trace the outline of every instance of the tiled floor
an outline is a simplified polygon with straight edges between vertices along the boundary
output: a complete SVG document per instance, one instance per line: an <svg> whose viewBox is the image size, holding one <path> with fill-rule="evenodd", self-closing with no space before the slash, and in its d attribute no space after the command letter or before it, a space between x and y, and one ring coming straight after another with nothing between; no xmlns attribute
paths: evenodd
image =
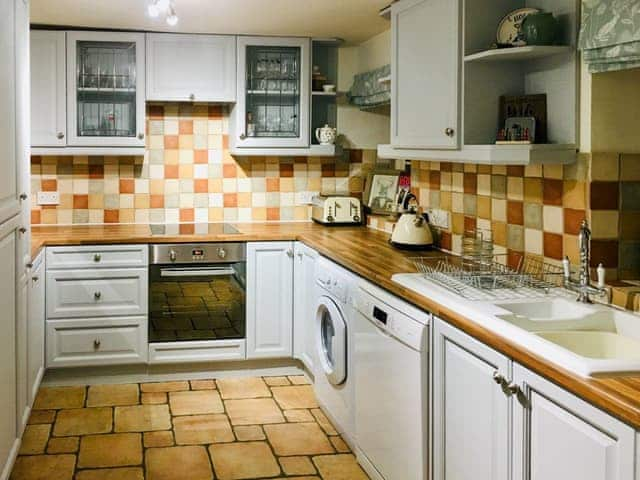
<svg viewBox="0 0 640 480"><path fill-rule="evenodd" d="M300 376L162 382L156 383L42 388L38 395L11 478L17 480L196 480L284 479L364 480L368 478L359 467L348 447L319 408L310 385Z"/></svg>

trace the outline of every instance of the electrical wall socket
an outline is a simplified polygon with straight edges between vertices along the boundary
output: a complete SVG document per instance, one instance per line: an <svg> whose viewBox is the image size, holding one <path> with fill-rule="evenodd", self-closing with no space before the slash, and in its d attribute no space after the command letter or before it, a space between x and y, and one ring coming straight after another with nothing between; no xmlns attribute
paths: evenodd
<svg viewBox="0 0 640 480"><path fill-rule="evenodd" d="M313 197L320 194L318 193L320 192L312 191L300 191L302 192L297 192L296 195L295 201L297 205L308 205L312 204Z"/></svg>
<svg viewBox="0 0 640 480"><path fill-rule="evenodd" d="M59 205L60 201L59 192L55 191L54 192L50 191L39 191L37 194L37 205Z"/></svg>
<svg viewBox="0 0 640 480"><path fill-rule="evenodd" d="M437 209L429 209L428 212L430 222L433 226L444 229L448 229L450 226L450 215L448 211Z"/></svg>

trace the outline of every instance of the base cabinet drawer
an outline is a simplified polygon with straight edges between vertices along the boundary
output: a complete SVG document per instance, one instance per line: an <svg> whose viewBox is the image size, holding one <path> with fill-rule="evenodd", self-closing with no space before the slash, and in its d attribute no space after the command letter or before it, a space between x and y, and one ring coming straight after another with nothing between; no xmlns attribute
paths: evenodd
<svg viewBox="0 0 640 480"><path fill-rule="evenodd" d="M126 315L147 315L147 281L148 275L146 269L118 269L106 270L55 270L47 272L47 288L46 303L47 319L100 317Z"/></svg>
<svg viewBox="0 0 640 480"><path fill-rule="evenodd" d="M148 262L148 245L93 245L91 246L51 247L47 247L47 269L109 268L127 268L146 267Z"/></svg>
<svg viewBox="0 0 640 480"><path fill-rule="evenodd" d="M240 361L246 359L246 345L245 340L219 340L213 341L170 342L164 343L149 343L149 364L167 364L211 362L220 361Z"/></svg>
<svg viewBox="0 0 640 480"><path fill-rule="evenodd" d="M47 322L47 368L53 368L145 363L147 359L147 327L145 318L123 318L106 322L99 325L93 324L89 321L82 323L74 321Z"/></svg>

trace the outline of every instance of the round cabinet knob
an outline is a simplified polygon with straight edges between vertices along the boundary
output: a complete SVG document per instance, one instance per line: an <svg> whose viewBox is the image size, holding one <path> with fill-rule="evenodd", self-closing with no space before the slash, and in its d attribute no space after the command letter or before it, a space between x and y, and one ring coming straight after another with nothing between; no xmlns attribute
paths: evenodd
<svg viewBox="0 0 640 480"><path fill-rule="evenodd" d="M239 137L241 140L245 140L247 138L246 134L242 133L244 134L240 134Z"/></svg>
<svg viewBox="0 0 640 480"><path fill-rule="evenodd" d="M19 230L19 231L21 234L25 234L27 231L28 230L24 227L20 227Z"/></svg>
<svg viewBox="0 0 640 480"><path fill-rule="evenodd" d="M38 276L34 276L33 275L32 280L34 283L38 282L39 278Z"/></svg>
<svg viewBox="0 0 640 480"><path fill-rule="evenodd" d="M58 132L57 135L56 135L58 139L63 139L65 135L63 132Z"/></svg>
<svg viewBox="0 0 640 480"><path fill-rule="evenodd" d="M497 371L496 370L493 374L493 379L497 385L504 385L506 382L506 380L504 376L502 375Z"/></svg>
<svg viewBox="0 0 640 480"><path fill-rule="evenodd" d="M189 96L189 99L192 101L196 100L195 99L195 94L191 93Z"/></svg>
<svg viewBox="0 0 640 480"><path fill-rule="evenodd" d="M329 215L326 220L327 220L327 222L331 223L335 220L333 216Z"/></svg>
<svg viewBox="0 0 640 480"><path fill-rule="evenodd" d="M21 201L27 200L28 196L26 193L21 193L19 197Z"/></svg>
<svg viewBox="0 0 640 480"><path fill-rule="evenodd" d="M95 339L93 343L95 349L96 349L100 348L101 344L101 341L99 339Z"/></svg>
<svg viewBox="0 0 640 480"><path fill-rule="evenodd" d="M169 253L169 258L171 262L175 262L177 259L177 254L175 250L171 250Z"/></svg>
<svg viewBox="0 0 640 480"><path fill-rule="evenodd" d="M217 252L219 258L224 259L227 255L227 253L225 249L221 248L219 248Z"/></svg>
<svg viewBox="0 0 640 480"><path fill-rule="evenodd" d="M101 293L100 291L96 291L94 294L94 299L97 300L101 299Z"/></svg>
<svg viewBox="0 0 640 480"><path fill-rule="evenodd" d="M455 131L454 129L449 127L450 128L446 128L444 134L449 137L453 137L455 133Z"/></svg>
<svg viewBox="0 0 640 480"><path fill-rule="evenodd" d="M139 133L138 135L138 139L143 140L145 137L144 133Z"/></svg>
<svg viewBox="0 0 640 480"><path fill-rule="evenodd" d="M101 254L97 253L95 254L94 254L93 258L94 262L100 262L101 260Z"/></svg>

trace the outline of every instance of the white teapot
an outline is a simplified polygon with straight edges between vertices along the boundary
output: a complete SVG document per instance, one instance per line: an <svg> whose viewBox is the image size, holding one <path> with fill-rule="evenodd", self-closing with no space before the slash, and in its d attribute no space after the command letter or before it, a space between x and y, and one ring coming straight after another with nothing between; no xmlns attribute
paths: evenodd
<svg viewBox="0 0 640 480"><path fill-rule="evenodd" d="M323 126L325 127L315 129L315 134L316 138L321 145L331 145L335 143L337 133L337 129L333 128L328 125Z"/></svg>

